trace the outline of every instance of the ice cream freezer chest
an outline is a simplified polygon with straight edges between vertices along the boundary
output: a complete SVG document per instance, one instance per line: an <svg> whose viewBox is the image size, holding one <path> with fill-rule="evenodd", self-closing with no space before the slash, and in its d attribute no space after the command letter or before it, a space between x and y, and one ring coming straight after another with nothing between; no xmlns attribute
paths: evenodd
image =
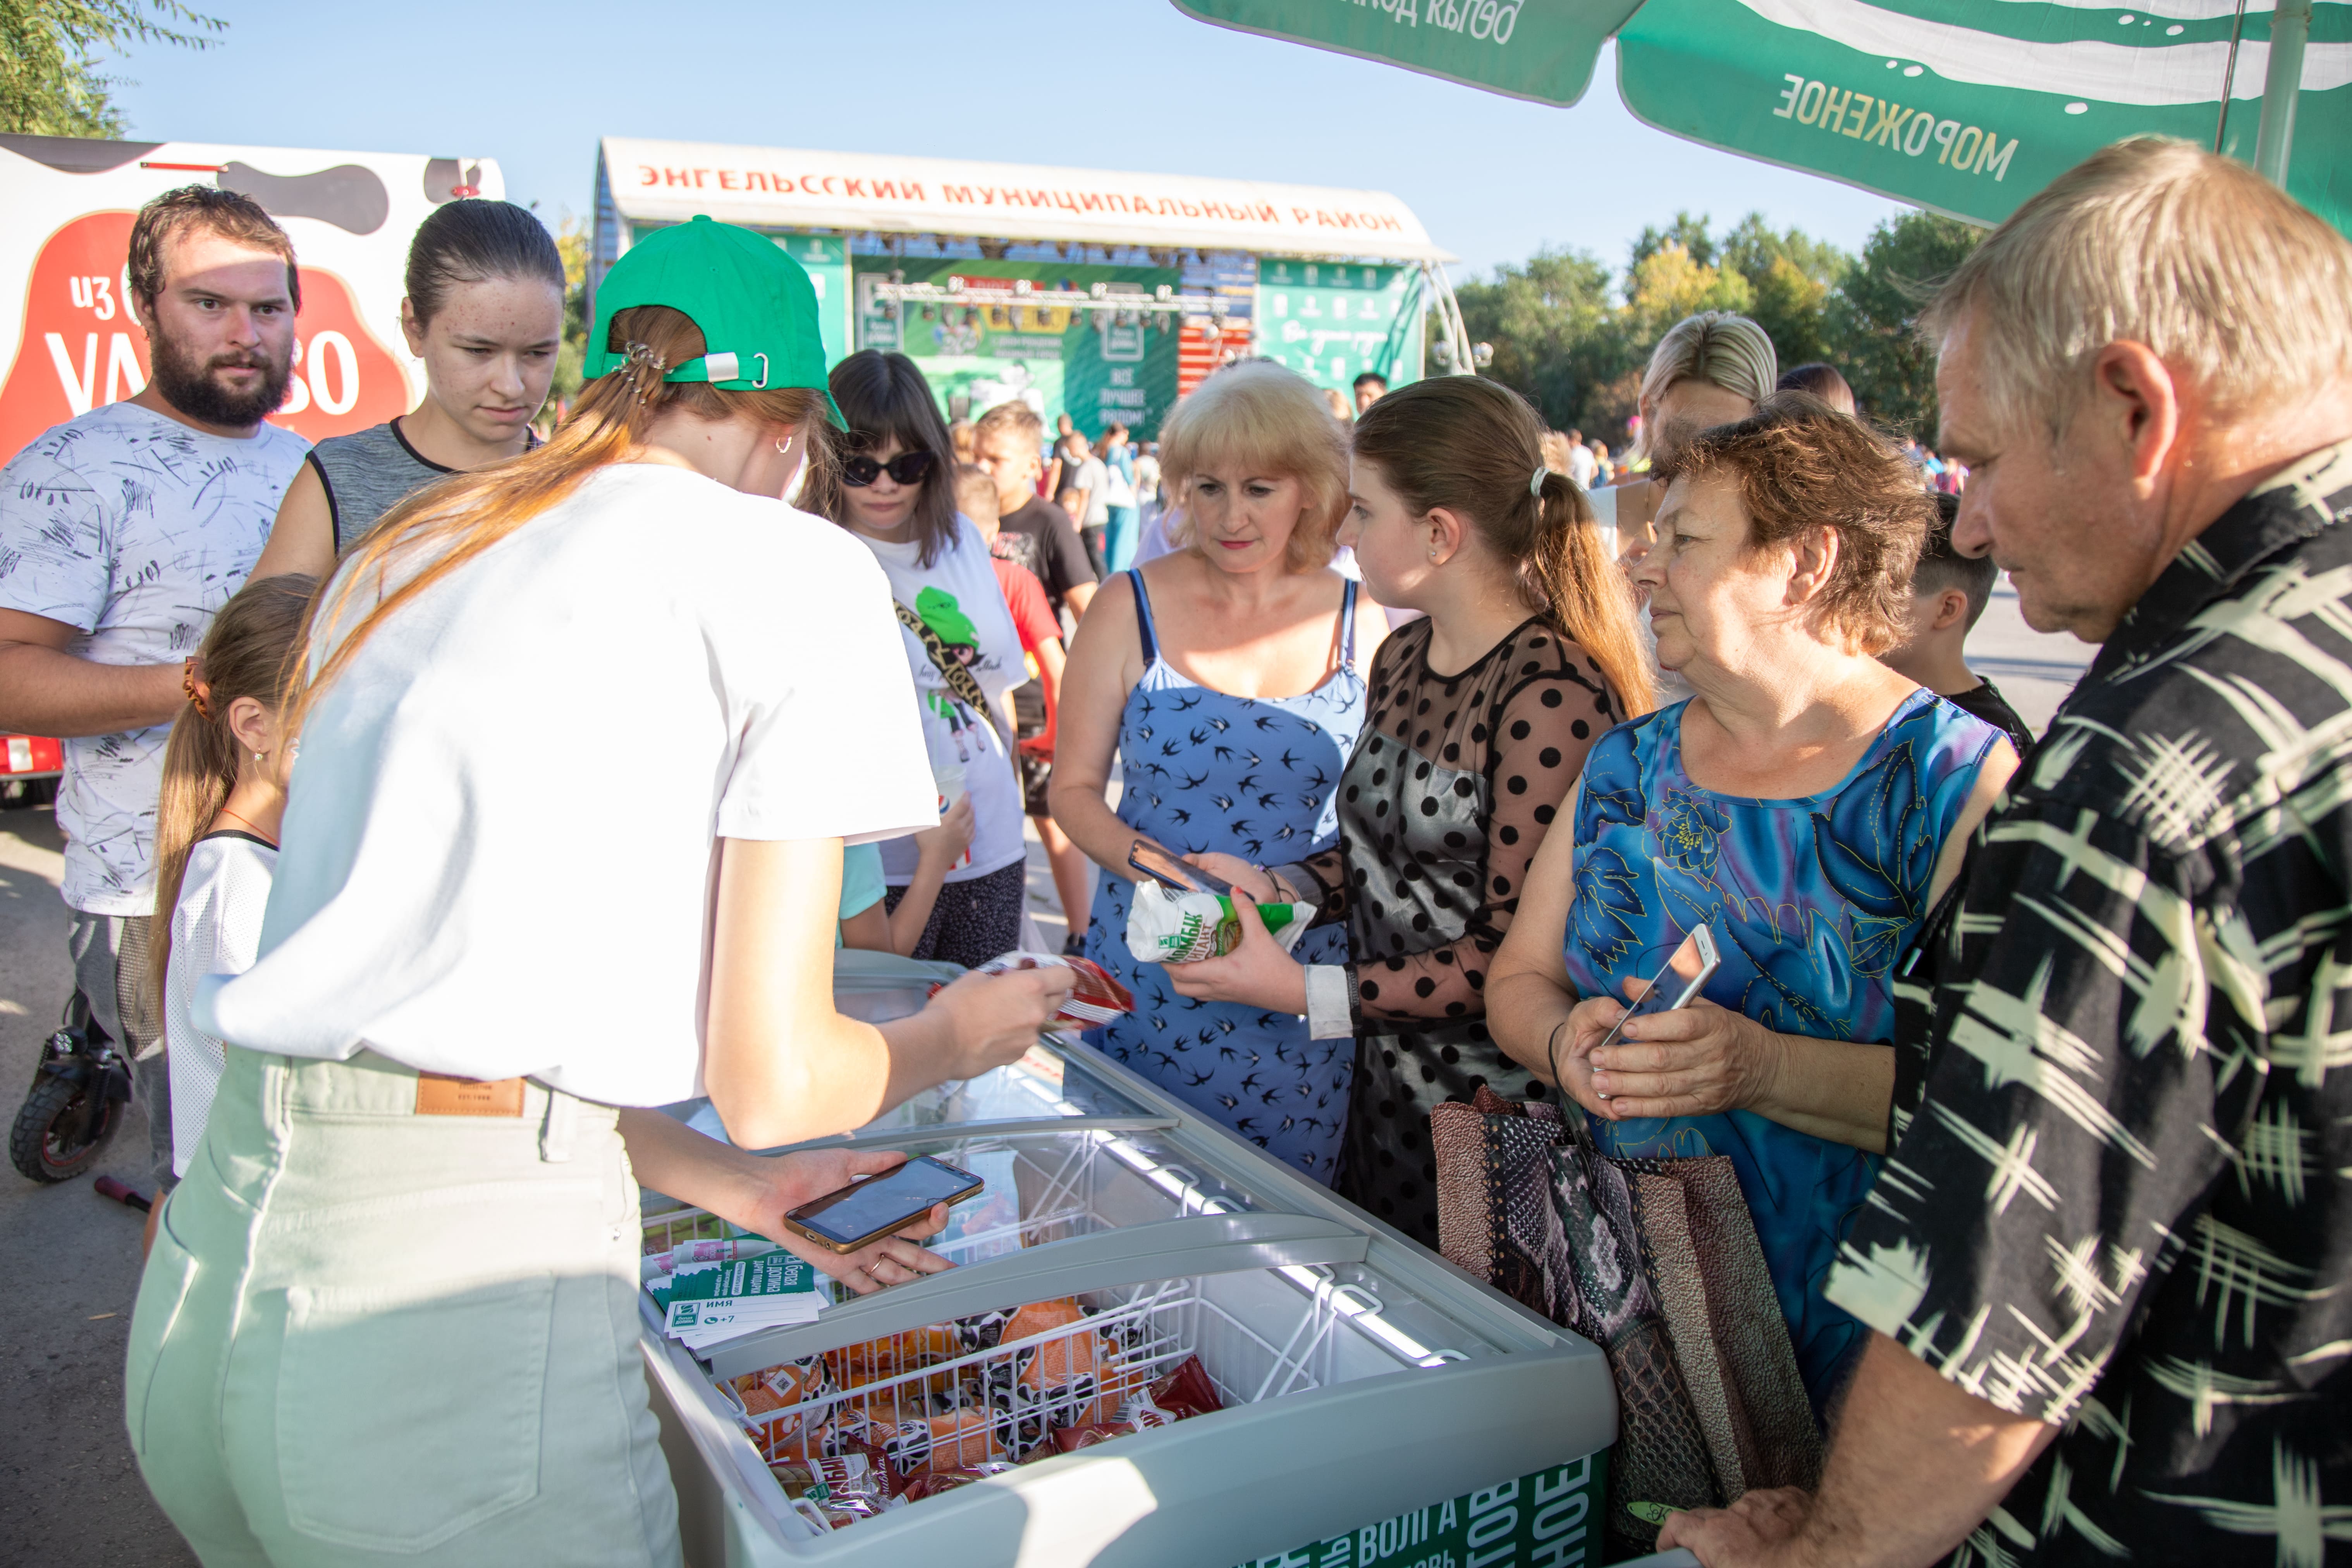
<svg viewBox="0 0 2352 1568"><path fill-rule="evenodd" d="M1049 1037L1017 1065L916 1098L849 1142L935 1154L986 1179L934 1246L960 1267L869 1296L832 1300L814 1322L769 1328L691 1351L664 1333L659 1310L645 1296L643 1347L692 1568L918 1563L935 1568L1139 1564L1319 1568L1564 1568L1601 1561L1602 1500L1616 1411L1611 1373L1600 1351L1469 1278L1097 1053ZM920 1005L922 986L887 964L843 975L843 1008L879 1018ZM646 1253L723 1232L712 1217L646 1194Z"/></svg>

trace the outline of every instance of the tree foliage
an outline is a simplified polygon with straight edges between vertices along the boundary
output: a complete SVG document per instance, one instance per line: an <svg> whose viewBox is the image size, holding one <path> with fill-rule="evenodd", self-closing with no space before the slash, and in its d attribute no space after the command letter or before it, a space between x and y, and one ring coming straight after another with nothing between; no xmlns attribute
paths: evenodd
<svg viewBox="0 0 2352 1568"><path fill-rule="evenodd" d="M583 384L585 347L590 324L586 316L586 277L590 256L590 231L580 219L566 215L556 230L555 242L565 273L563 331L549 396L550 411L576 398Z"/></svg>
<svg viewBox="0 0 2352 1568"><path fill-rule="evenodd" d="M1932 354L1915 342L1912 328L1927 291L1968 253L1979 231L1952 220L1916 212L1880 225L1857 258L1794 227L1776 231L1755 212L1718 237L1707 217L1679 211L1666 226L1643 229L1621 276L1586 251L1551 250L1459 286L1456 292L1471 338L1494 347L1486 374L1525 394L1556 428L1580 428L1615 446L1622 443L1649 350L1673 323L1700 310L1731 310L1749 315L1769 331L1783 367L1820 359L1840 366L1853 384L1866 414L1893 424L1931 434L1934 417Z"/></svg>
<svg viewBox="0 0 2352 1568"><path fill-rule="evenodd" d="M1862 258L1848 271L1825 315L1825 323L1841 356L1839 362L1863 405L1877 418L1932 442L1937 422L1934 349L1917 340L1916 324L1922 307L1934 289L1976 246L1984 232L1955 219L1916 211L1879 226L1865 245Z"/></svg>
<svg viewBox="0 0 2352 1568"><path fill-rule="evenodd" d="M132 42L161 42L195 48L208 47L226 24L199 14L175 0L0 0L0 132L103 138L121 136L127 126L108 89L123 83L99 72L98 55Z"/></svg>

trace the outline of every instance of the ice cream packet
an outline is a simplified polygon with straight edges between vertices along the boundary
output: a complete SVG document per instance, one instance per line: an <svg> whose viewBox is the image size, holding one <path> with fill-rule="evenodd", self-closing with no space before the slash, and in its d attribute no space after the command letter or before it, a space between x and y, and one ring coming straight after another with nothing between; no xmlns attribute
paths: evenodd
<svg viewBox="0 0 2352 1568"><path fill-rule="evenodd" d="M992 974L1051 967L1065 967L1073 971L1076 982L1055 1016L1054 1023L1083 1030L1098 1027L1134 1009L1133 994L1100 966L1083 957L1015 951L1003 954L979 966L975 973Z"/></svg>
<svg viewBox="0 0 2352 1568"><path fill-rule="evenodd" d="M1137 962L1167 964L1196 962L1233 952L1241 943L1240 918L1231 899L1204 892L1175 892L1148 879L1135 884L1126 933L1129 950ZM1308 904L1261 903L1255 906L1261 921L1286 952L1294 948L1315 917L1316 907Z"/></svg>

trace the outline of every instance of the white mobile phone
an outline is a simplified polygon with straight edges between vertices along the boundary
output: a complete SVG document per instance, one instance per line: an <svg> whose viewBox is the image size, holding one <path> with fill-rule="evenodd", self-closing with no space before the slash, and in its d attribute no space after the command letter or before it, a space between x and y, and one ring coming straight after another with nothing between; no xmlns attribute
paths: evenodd
<svg viewBox="0 0 2352 1568"><path fill-rule="evenodd" d="M1597 1049L1617 1043L1626 1024L1633 1019L1682 1008L1695 999L1720 965L1720 957L1709 926L1703 924L1689 932L1650 982L1642 997L1633 1003Z"/></svg>

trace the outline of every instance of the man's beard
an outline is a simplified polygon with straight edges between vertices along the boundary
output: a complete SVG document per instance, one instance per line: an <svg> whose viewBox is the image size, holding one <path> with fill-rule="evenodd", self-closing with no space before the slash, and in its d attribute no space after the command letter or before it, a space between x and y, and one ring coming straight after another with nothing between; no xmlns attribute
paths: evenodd
<svg viewBox="0 0 2352 1568"><path fill-rule="evenodd" d="M164 400L191 418L205 424L232 427L252 427L284 403L290 376L291 342L285 362L273 363L265 355L234 350L200 362L184 351L169 333L160 332L150 339L152 380ZM260 369L263 378L244 392L232 392L214 378L214 370L231 367Z"/></svg>

